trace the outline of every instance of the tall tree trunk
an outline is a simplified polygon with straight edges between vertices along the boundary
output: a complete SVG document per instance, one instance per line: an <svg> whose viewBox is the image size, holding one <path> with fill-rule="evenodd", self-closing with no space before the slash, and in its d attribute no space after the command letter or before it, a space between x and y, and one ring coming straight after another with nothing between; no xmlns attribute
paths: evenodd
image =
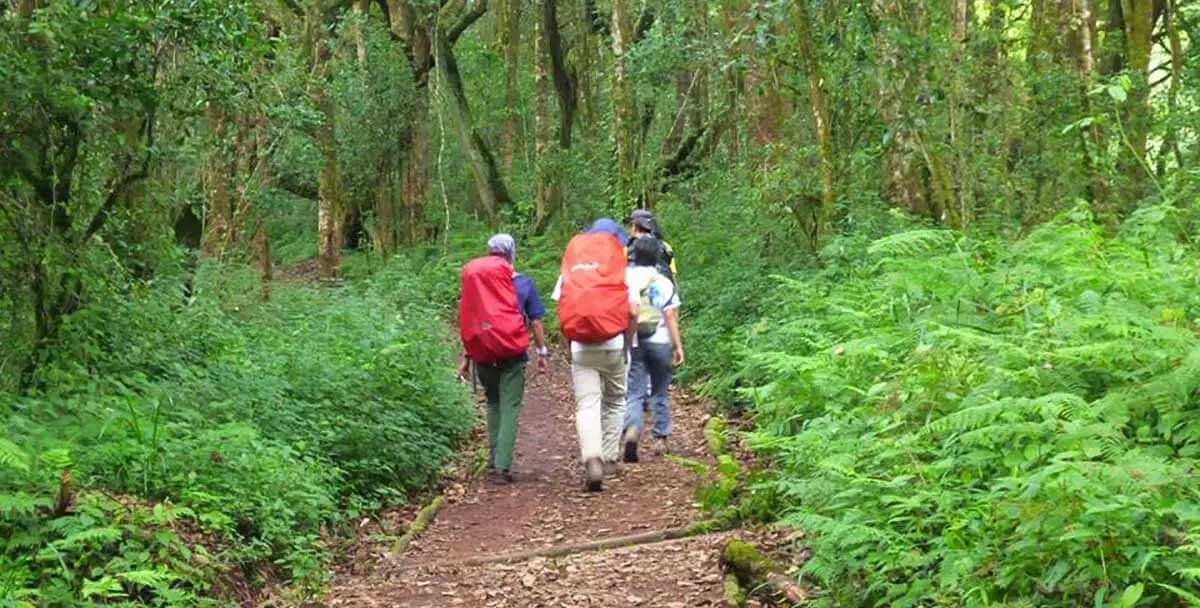
<svg viewBox="0 0 1200 608"><path fill-rule="evenodd" d="M966 43L972 16L970 0L949 0L948 5L952 23L953 60L948 67L952 74L949 80L948 110L950 149L949 176L953 193L952 205L955 209L948 214L954 221L955 227L965 227L970 221L973 212L972 195L969 173L971 164L968 155L970 142L965 135L965 121L964 110L968 105L965 99L969 94L962 76L962 66L966 58Z"/></svg>
<svg viewBox="0 0 1200 608"><path fill-rule="evenodd" d="M572 143L572 132L577 102L576 82L567 69L564 49L558 21L557 0L543 0L542 22L541 26L544 37L543 51L549 61L548 67L552 75L560 111L559 142L560 147L565 150L570 148Z"/></svg>
<svg viewBox="0 0 1200 608"><path fill-rule="evenodd" d="M335 119L334 104L326 89L329 84L328 61L330 52L325 43L325 30L332 15L332 3L326 5L327 0L309 0L305 14L303 44L312 76L309 94L315 106L323 115L321 123L315 128L316 147L321 157L321 164L318 171L318 255L322 276L329 279L337 278L340 274L343 210L338 160L338 149L334 124Z"/></svg>
<svg viewBox="0 0 1200 608"><path fill-rule="evenodd" d="M617 206L622 207L630 205L636 198L634 182L635 177L637 140L637 128L632 87L627 76L626 57L633 43L634 26L631 0L612 0L613 91L612 95L614 118L613 124L618 173L617 192Z"/></svg>
<svg viewBox="0 0 1200 608"><path fill-rule="evenodd" d="M440 78L440 88L448 103L462 148L473 176L484 214L491 220L497 219L500 207L511 205L512 201L500 175L495 159L482 136L476 129L453 52L453 41L443 31L434 43L435 62Z"/></svg>
<svg viewBox="0 0 1200 608"><path fill-rule="evenodd" d="M1149 106L1149 68L1153 43L1153 32L1156 19L1154 0L1120 0L1125 28L1125 46L1129 70L1134 74L1132 90L1128 98L1124 130L1133 153L1139 158L1138 162L1126 162L1124 168L1126 174L1133 187L1126 202L1126 211L1131 210L1143 194L1142 186L1145 182L1144 163L1148 163L1146 143L1151 120Z"/></svg>
<svg viewBox="0 0 1200 608"><path fill-rule="evenodd" d="M888 125L892 138L882 156L883 190L883 199L916 215L929 215L931 211L916 161L917 147L904 110L904 102L909 96L908 76L900 66L900 49L889 37L890 24L900 22L904 11L896 0L876 0L873 9L878 20L883 24L876 35L879 111L882 123Z"/></svg>
<svg viewBox="0 0 1200 608"><path fill-rule="evenodd" d="M382 158L378 164L375 193L374 210L373 251L378 254L387 255L395 251L396 245L396 238L392 205L394 199L392 177L394 162L393 155L389 153Z"/></svg>
<svg viewBox="0 0 1200 608"><path fill-rule="evenodd" d="M1168 115L1173 118L1177 110L1183 70L1183 49L1178 22L1178 0L1167 0L1166 12L1164 16L1166 23L1166 30L1171 56L1171 67L1170 84L1168 94ZM1185 160L1179 145L1177 129L1168 129L1164 139L1164 150L1170 151L1174 157L1177 164L1177 168L1182 169L1186 167ZM1160 163L1160 171L1165 168L1166 163Z"/></svg>
<svg viewBox="0 0 1200 608"><path fill-rule="evenodd" d="M256 230L255 239L257 246L257 259L259 268L260 290L260 300L264 302L269 301L270 297L270 286L273 279L273 268L271 256L270 241L269 232L264 223L260 222Z"/></svg>
<svg viewBox="0 0 1200 608"><path fill-rule="evenodd" d="M337 278L340 273L342 225L342 206L340 198L340 180L337 153L337 144L334 132L332 104L324 93L320 93L318 105L325 115L323 122L317 129L317 146L322 159L318 177L318 229L319 259L322 275L326 278Z"/></svg>
<svg viewBox="0 0 1200 608"><path fill-rule="evenodd" d="M804 4L807 0L796 0L795 27L801 63L804 67L807 77L810 109L813 120L814 134L818 144L822 188L821 207L813 228L813 234L819 236L833 210L836 198L834 188L830 116L826 104L825 92L820 63L812 44L812 30L806 12Z"/></svg>
<svg viewBox="0 0 1200 608"><path fill-rule="evenodd" d="M231 221L233 198L228 147L225 140L228 134L229 121L225 109L218 104L210 101L207 105L205 112L210 134L212 140L206 162L205 181L207 200L204 217L205 226L202 249L205 256L218 259L222 257Z"/></svg>
<svg viewBox="0 0 1200 608"><path fill-rule="evenodd" d="M547 38L546 19L535 23L534 77L535 87L535 156L536 160L534 226L540 228L556 203L556 182L552 166L551 137L549 112L550 80L550 57Z"/></svg>
<svg viewBox="0 0 1200 608"><path fill-rule="evenodd" d="M431 95L426 95L415 102L413 109L409 140L404 152L405 156L401 166L401 188L404 213L404 242L408 245L414 245L425 238L425 209L428 199L428 189L430 170L430 134L429 130Z"/></svg>
<svg viewBox="0 0 1200 608"><path fill-rule="evenodd" d="M1078 29L1077 64L1080 81L1080 92L1082 105L1089 116L1096 114L1089 94L1094 80L1096 60L1096 23L1091 0L1074 0L1077 16L1073 27ZM1099 124L1094 123L1082 132L1087 169L1091 176L1090 188L1092 201L1098 208L1103 209L1106 205L1108 188L1101 161L1104 146Z"/></svg>
<svg viewBox="0 0 1200 608"><path fill-rule="evenodd" d="M502 165L504 173L511 173L516 149L516 123L518 103L518 83L521 31L520 23L523 0L501 0L501 8L499 15L501 42L506 69L505 92L505 112L502 130Z"/></svg>
<svg viewBox="0 0 1200 608"><path fill-rule="evenodd" d="M575 1L568 5L577 8L571 14L574 25L573 30L575 43L574 48L578 49L573 66L574 71L577 75L576 87L578 107L582 123L585 129L591 130L595 124L595 110L593 101L594 95L592 91L595 55L598 51L586 4L581 7Z"/></svg>

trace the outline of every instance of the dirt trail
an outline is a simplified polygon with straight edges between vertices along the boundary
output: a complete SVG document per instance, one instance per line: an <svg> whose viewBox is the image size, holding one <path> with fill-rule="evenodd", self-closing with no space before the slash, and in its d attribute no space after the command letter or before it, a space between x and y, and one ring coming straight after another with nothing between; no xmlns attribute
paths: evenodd
<svg viewBox="0 0 1200 608"><path fill-rule="evenodd" d="M465 560L688 526L702 517L693 503L693 489L699 478L684 467L646 450L640 463L622 466L620 477L606 480L604 493L590 494L583 491L575 433L569 367L559 358L543 376L530 369L514 467L518 482L503 487L474 479L461 495L449 498L433 523L399 559L380 558L367 573L339 573L325 602L332 606L604 607L613 606L650 606L676 608L724 605L717 550L725 535L718 534L565 556L553 559L539 558L471 566L454 565ZM706 461L702 424L703 408L699 401L676 393L672 398L676 418L671 450L681 457Z"/></svg>

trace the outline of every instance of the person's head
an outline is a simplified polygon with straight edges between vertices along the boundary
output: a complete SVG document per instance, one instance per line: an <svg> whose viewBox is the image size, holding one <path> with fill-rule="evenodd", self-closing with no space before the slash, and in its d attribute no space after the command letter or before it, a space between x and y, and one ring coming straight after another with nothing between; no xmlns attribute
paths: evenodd
<svg viewBox="0 0 1200 608"><path fill-rule="evenodd" d="M636 209L627 218L627 222L630 226L631 232L634 237L655 233L655 217L653 213L645 209Z"/></svg>
<svg viewBox="0 0 1200 608"><path fill-rule="evenodd" d="M644 235L636 237L630 246L630 259L634 266L640 266L651 267L656 266L659 262L662 248L659 240L651 235Z"/></svg>
<svg viewBox="0 0 1200 608"><path fill-rule="evenodd" d="M610 218L602 218L597 220L588 228L584 232L589 234L596 233L606 233L611 235L618 240L619 243L623 245L627 242L629 237L622 227L615 221Z"/></svg>
<svg viewBox="0 0 1200 608"><path fill-rule="evenodd" d="M515 259L516 244L514 238L508 234L501 233L493 236L489 239L487 244L489 255L499 256L505 258L508 262L513 263Z"/></svg>

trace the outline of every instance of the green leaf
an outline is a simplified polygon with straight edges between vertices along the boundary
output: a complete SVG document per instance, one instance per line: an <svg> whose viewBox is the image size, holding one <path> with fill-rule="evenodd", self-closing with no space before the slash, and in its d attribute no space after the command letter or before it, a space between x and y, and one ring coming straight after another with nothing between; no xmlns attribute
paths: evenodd
<svg viewBox="0 0 1200 608"><path fill-rule="evenodd" d="M1125 89L1118 85L1114 84L1107 87L1107 91L1110 97L1118 104L1124 103L1127 99L1127 93Z"/></svg>
<svg viewBox="0 0 1200 608"><path fill-rule="evenodd" d="M110 576L106 576L98 580L85 580L82 586L81 594L86 600L95 597L107 599L125 597L120 582Z"/></svg>
<svg viewBox="0 0 1200 608"><path fill-rule="evenodd" d="M1156 585L1165 589L1173 593L1184 601L1189 606L1195 606L1200 607L1200 598L1194 594L1183 589L1175 586L1163 583L1155 583Z"/></svg>
<svg viewBox="0 0 1200 608"><path fill-rule="evenodd" d="M1120 608L1131 608L1136 605L1141 598L1144 590L1144 584L1138 583L1128 587L1123 591L1119 601Z"/></svg>

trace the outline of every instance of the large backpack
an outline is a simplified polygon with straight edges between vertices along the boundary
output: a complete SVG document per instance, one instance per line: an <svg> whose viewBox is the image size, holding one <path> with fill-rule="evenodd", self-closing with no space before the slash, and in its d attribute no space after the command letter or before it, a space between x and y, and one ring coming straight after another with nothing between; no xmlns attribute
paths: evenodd
<svg viewBox="0 0 1200 608"><path fill-rule="evenodd" d="M570 340L583 343L601 343L624 333L629 324L629 308L628 289L625 282L626 260L622 247L612 235L605 233L586 233L575 236L568 244L561 265L562 284L558 307L558 318L561 331Z"/></svg>
<svg viewBox="0 0 1200 608"><path fill-rule="evenodd" d="M468 357L476 363L491 364L503 359L521 355L528 349L529 339L523 316L519 309L517 297L513 281L513 268L508 261L498 256L485 256L471 261L462 270L462 292L459 304L459 317L460 335Z"/></svg>

